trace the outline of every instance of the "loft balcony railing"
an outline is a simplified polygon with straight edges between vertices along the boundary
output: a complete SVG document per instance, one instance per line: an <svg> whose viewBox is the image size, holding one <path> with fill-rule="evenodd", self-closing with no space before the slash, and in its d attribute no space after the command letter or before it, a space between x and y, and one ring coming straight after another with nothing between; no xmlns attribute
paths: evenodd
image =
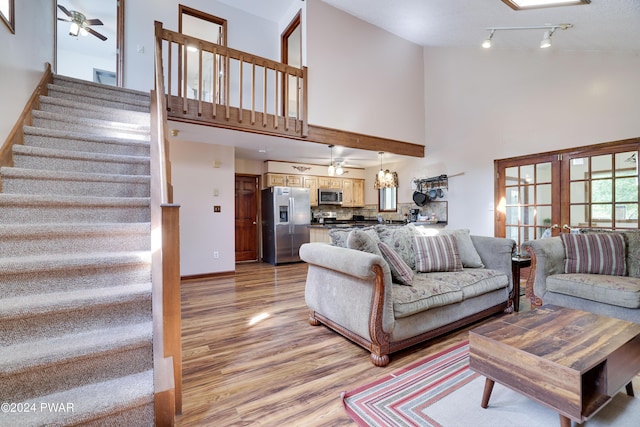
<svg viewBox="0 0 640 427"><path fill-rule="evenodd" d="M162 23L156 23L156 45L161 45L161 54L167 109L169 119L270 134L294 137L308 137L307 108L307 67L299 68L162 28Z"/></svg>

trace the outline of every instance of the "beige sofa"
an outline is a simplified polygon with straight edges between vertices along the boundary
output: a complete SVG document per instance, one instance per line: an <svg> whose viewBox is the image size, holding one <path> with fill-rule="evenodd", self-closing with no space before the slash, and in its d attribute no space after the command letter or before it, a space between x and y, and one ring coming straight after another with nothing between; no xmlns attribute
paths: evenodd
<svg viewBox="0 0 640 427"><path fill-rule="evenodd" d="M624 260L626 267L624 275L612 275L574 272L566 273L565 266L567 254L561 237L555 237L526 242L522 246L532 257L531 273L527 281L525 294L533 307L549 304L586 311L633 322L640 323L640 231L636 230L613 232L622 235L624 242ZM577 234L602 234L604 230L583 229Z"/></svg>
<svg viewBox="0 0 640 427"><path fill-rule="evenodd" d="M413 282L411 286L394 283L395 277L389 263L381 252L375 249L379 242L385 243L404 259L412 269L416 268L413 237L421 233L417 227L407 226L397 227L380 225L369 229L342 230L332 235L333 245L322 243L311 243L303 245L300 250L301 259L309 264L304 298L310 310L310 324L317 326L323 324L370 351L372 364L385 367L389 362L389 354L499 312L512 310L511 254L515 244L514 240L470 235L466 230L454 231L466 256L472 251L476 258L465 257L465 263L476 267L464 267L462 271L418 273L414 270Z"/></svg>

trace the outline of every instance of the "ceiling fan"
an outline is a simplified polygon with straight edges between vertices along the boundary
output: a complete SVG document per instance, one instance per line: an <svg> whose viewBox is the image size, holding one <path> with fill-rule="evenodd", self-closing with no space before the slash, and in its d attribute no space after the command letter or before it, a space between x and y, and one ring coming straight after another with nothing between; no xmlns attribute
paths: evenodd
<svg viewBox="0 0 640 427"><path fill-rule="evenodd" d="M77 37L79 33L83 35L91 34L103 41L107 40L108 38L89 27L92 25L103 25L103 22L99 19L86 19L85 15L79 12L72 10L70 11L58 3L57 7L70 19L66 19L58 17L58 20L66 22L71 22L69 33L69 35Z"/></svg>

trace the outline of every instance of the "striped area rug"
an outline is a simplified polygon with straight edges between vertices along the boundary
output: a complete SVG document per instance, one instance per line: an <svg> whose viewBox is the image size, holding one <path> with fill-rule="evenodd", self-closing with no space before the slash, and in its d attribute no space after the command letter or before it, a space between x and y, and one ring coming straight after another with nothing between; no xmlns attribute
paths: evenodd
<svg viewBox="0 0 640 427"><path fill-rule="evenodd" d="M360 426L376 426L475 427L519 426L524 427L559 426L559 416L556 412L501 385L496 383L487 409L481 409L480 404L486 378L469 369L468 340L457 345L413 364L374 382L342 394L343 403L349 416ZM636 376L633 381L636 398L627 396L623 388L609 403L584 425L591 427L615 426L620 427L637 427L640 419L640 376ZM573 426L578 426L574 421Z"/></svg>

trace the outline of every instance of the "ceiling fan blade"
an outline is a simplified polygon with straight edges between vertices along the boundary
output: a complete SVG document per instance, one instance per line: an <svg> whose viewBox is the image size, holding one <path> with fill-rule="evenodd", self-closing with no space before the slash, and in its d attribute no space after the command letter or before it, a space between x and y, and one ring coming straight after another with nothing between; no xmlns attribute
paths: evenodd
<svg viewBox="0 0 640 427"><path fill-rule="evenodd" d="M84 27L85 30L89 33L95 36L103 41L107 41L107 37L106 37L92 29L88 27Z"/></svg>
<svg viewBox="0 0 640 427"><path fill-rule="evenodd" d="M64 22L72 22L72 20L62 18L59 17L56 19Z"/></svg>
<svg viewBox="0 0 640 427"><path fill-rule="evenodd" d="M59 4L58 3L58 8L69 17L73 17L72 16L71 12L70 12L63 6Z"/></svg>
<svg viewBox="0 0 640 427"><path fill-rule="evenodd" d="M85 21L88 25L104 25L102 21L99 19L89 19Z"/></svg>

